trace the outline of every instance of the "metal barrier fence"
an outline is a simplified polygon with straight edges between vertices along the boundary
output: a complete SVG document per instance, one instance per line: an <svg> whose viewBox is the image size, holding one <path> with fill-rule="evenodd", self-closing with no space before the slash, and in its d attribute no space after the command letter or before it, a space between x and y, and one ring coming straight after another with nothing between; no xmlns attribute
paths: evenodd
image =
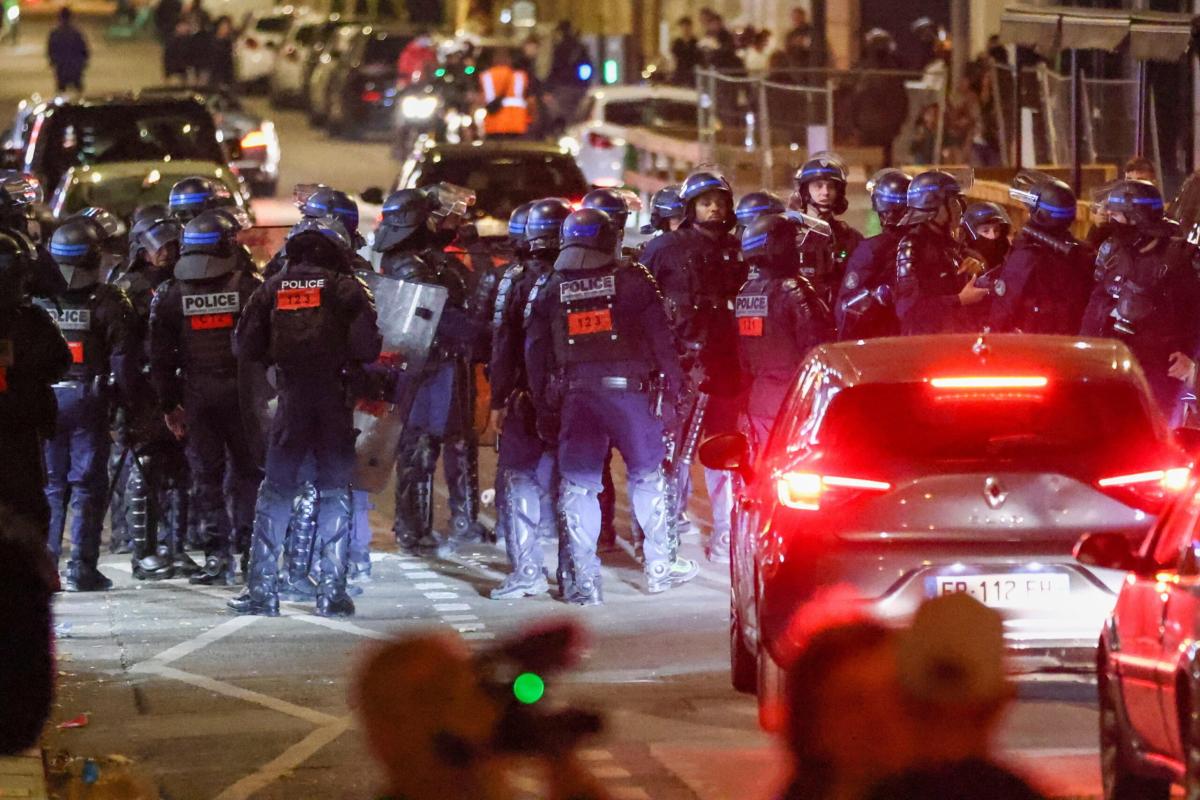
<svg viewBox="0 0 1200 800"><path fill-rule="evenodd" d="M748 154L756 157L764 185L777 185L776 167L794 168L798 151L811 152L830 149L861 147L889 149L892 162L942 164L945 137L946 97L944 76L938 74L876 70L837 71L827 70L792 70L745 74L698 70L697 75L699 140L715 154Z"/></svg>

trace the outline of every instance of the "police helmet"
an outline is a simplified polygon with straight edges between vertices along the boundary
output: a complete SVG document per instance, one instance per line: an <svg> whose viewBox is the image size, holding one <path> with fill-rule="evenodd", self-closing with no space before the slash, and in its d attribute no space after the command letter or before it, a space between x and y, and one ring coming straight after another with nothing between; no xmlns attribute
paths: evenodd
<svg viewBox="0 0 1200 800"><path fill-rule="evenodd" d="M895 168L886 168L879 171L868 180L866 187L871 199L873 209L878 215L882 224L886 226L893 226L899 223L907 209L907 192L912 179L907 173Z"/></svg>
<svg viewBox="0 0 1200 800"><path fill-rule="evenodd" d="M782 214L786 209L784 202L780 197L768 191L763 190L746 194L738 202L735 209L735 215L739 225L746 226L758 218L769 215Z"/></svg>
<svg viewBox="0 0 1200 800"><path fill-rule="evenodd" d="M198 176L193 176L181 180L174 184L170 192L168 204L171 214L185 224L202 212L209 209L233 204L233 200L228 190L221 184L209 178Z"/></svg>
<svg viewBox="0 0 1200 800"><path fill-rule="evenodd" d="M169 207L165 204L154 203L137 207L131 216L130 221L131 235L132 237L132 229L140 222L147 219L156 220L165 219L171 215Z"/></svg>
<svg viewBox="0 0 1200 800"><path fill-rule="evenodd" d="M896 51L896 43L894 38L890 32L880 27L876 27L867 31L864 37L865 50L880 53L890 53Z"/></svg>
<svg viewBox="0 0 1200 800"><path fill-rule="evenodd" d="M843 160L835 154L828 152L819 152L803 163L793 176L795 195L801 210L807 211L810 205L815 207L809 196L808 189L809 184L818 180L829 180L837 186L837 196L830 207L817 209L839 215L844 214L848 207L848 202L846 196L847 170Z"/></svg>
<svg viewBox="0 0 1200 800"><path fill-rule="evenodd" d="M101 241L97 227L89 221L81 219L73 219L65 222L57 228L51 238L49 249L50 253L60 270L70 289L82 289L91 287L100 282L101 250Z"/></svg>
<svg viewBox="0 0 1200 800"><path fill-rule="evenodd" d="M164 216L159 218L144 217L133 224L130 234L130 257L135 258L143 253L154 253L165 247L173 245L178 248L183 232L183 227L176 219Z"/></svg>
<svg viewBox="0 0 1200 800"><path fill-rule="evenodd" d="M436 206L436 201L426 193L415 189L405 189L394 192L386 199L382 209L381 221L376 229L373 250L382 253L399 245L420 230L427 230L427 223Z"/></svg>
<svg viewBox="0 0 1200 800"><path fill-rule="evenodd" d="M183 226L181 256L176 264L174 273L177 278L184 280L200 280L217 277L230 273L237 266L239 253L236 239L239 227L231 217L216 209L212 209L203 212Z"/></svg>
<svg viewBox="0 0 1200 800"><path fill-rule="evenodd" d="M748 262L774 273L795 273L799 268L799 252L797 246L797 240L803 229L798 223L780 214L762 215L751 221L742 233L741 244L743 256Z"/></svg>
<svg viewBox="0 0 1200 800"><path fill-rule="evenodd" d="M352 238L338 219L331 217L305 218L292 227L285 243L285 255L290 258L302 259L306 256L325 254L330 257L343 258L352 251Z"/></svg>
<svg viewBox="0 0 1200 800"><path fill-rule="evenodd" d="M979 201L969 204L964 211L961 224L973 241L980 238L979 230L983 225L992 224L1000 224L1004 227L1003 236L1007 236L1012 227L1011 219L1003 207L995 203Z"/></svg>
<svg viewBox="0 0 1200 800"><path fill-rule="evenodd" d="M721 192L727 197L730 210L729 216L724 220L720 221L719 226L725 231L731 230L737 219L733 214L734 195L728 181L722 176L712 171L699 171L693 173L686 178L680 189L680 198L685 206L685 220L690 223L695 222L695 204L700 197L711 192Z"/></svg>
<svg viewBox="0 0 1200 800"><path fill-rule="evenodd" d="M561 232L561 250L555 264L555 270L581 270L605 266L614 262L619 237L613 220L603 211L593 208L585 208L571 213L563 222Z"/></svg>
<svg viewBox="0 0 1200 800"><path fill-rule="evenodd" d="M1104 211L1108 214L1119 213L1123 215L1126 221L1124 225L1138 228L1143 227L1158 228L1164 219L1164 203L1161 193L1155 185L1147 181L1131 180L1121 180L1103 188L1101 192L1100 201ZM1115 224L1123 224L1111 221Z"/></svg>
<svg viewBox="0 0 1200 800"><path fill-rule="evenodd" d="M306 217L314 217L331 216L338 220L349 234L353 237L357 234L359 223L359 211L357 203L344 192L328 187L320 187L308 197L302 208L302 214Z"/></svg>
<svg viewBox="0 0 1200 800"><path fill-rule="evenodd" d="M1029 211L1028 223L1039 229L1050 232L1062 231L1071 225L1076 218L1077 200L1076 195L1066 183L1043 173L1031 170L1024 170L1016 176L1010 189L1010 196L1025 206Z"/></svg>
<svg viewBox="0 0 1200 800"><path fill-rule="evenodd" d="M657 230L669 230L669 220L682 220L685 214L685 205L680 196L680 187L676 185L668 185L657 191L652 195L650 205L650 222L641 228L641 234L650 234Z"/></svg>
<svg viewBox="0 0 1200 800"><path fill-rule="evenodd" d="M604 212L610 217L618 232L623 231L626 225L629 214L628 204L623 194L615 190L606 188L597 188L587 193L582 200L581 207L600 210Z"/></svg>
<svg viewBox="0 0 1200 800"><path fill-rule="evenodd" d="M560 198L550 198L536 202L529 210L525 228L525 240L531 253L541 253L560 250L562 243L562 229L564 221L572 214L571 204Z"/></svg>
<svg viewBox="0 0 1200 800"><path fill-rule="evenodd" d="M91 206L74 213L67 219L82 219L95 226L99 235L102 252L102 269L106 271L117 265L122 259L126 246L126 236L128 228L122 219L108 210L95 206Z"/></svg>
<svg viewBox="0 0 1200 800"><path fill-rule="evenodd" d="M530 211L535 203L531 201L519 205L511 212L507 226L507 234L510 242L519 248L526 241L527 223Z"/></svg>
<svg viewBox="0 0 1200 800"><path fill-rule="evenodd" d="M33 176L16 170L0 170L0 211L10 211L14 209L28 207L44 201L40 180Z"/></svg>
<svg viewBox="0 0 1200 800"><path fill-rule="evenodd" d="M929 170L916 176L909 185L906 195L907 211L901 219L899 224L908 225L924 222L934 218L940 209L954 203L963 204L963 193L965 189L958 177L945 170Z"/></svg>

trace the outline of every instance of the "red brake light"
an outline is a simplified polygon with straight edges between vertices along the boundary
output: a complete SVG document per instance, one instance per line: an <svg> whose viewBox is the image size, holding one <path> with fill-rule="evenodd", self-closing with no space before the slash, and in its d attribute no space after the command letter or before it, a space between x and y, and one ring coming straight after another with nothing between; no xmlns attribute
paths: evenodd
<svg viewBox="0 0 1200 800"><path fill-rule="evenodd" d="M1191 473L1188 467L1175 467L1114 476L1098 480L1097 485L1115 498L1150 513L1157 513L1169 497L1182 491L1187 486Z"/></svg>
<svg viewBox="0 0 1200 800"><path fill-rule="evenodd" d="M266 134L260 129L256 129L246 134L242 139L240 143L243 150L247 149L264 147L268 147L268 140Z"/></svg>
<svg viewBox="0 0 1200 800"><path fill-rule="evenodd" d="M780 503L789 508L814 511L820 509L823 502L827 505L833 500L843 500L854 494L864 492L887 492L893 487L888 482L841 476L825 476L809 472L786 472L781 474L777 480L777 495Z"/></svg>
<svg viewBox="0 0 1200 800"><path fill-rule="evenodd" d="M362 92L361 97L364 102L373 104L379 102L383 96L382 92L375 90L367 90Z"/></svg>
<svg viewBox="0 0 1200 800"><path fill-rule="evenodd" d="M599 149L611 149L615 144L605 135L594 132L589 132L586 138L589 146Z"/></svg>
<svg viewBox="0 0 1200 800"><path fill-rule="evenodd" d="M936 389L970 390L1025 389L1038 389L1047 387L1048 379L1044 376L956 376L931 378L929 383Z"/></svg>

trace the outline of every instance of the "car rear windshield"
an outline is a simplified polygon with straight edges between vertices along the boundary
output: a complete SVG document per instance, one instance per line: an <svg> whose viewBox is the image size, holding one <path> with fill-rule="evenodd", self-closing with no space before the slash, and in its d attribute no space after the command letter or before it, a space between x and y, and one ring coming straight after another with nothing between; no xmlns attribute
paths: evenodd
<svg viewBox="0 0 1200 800"><path fill-rule="evenodd" d="M505 220L518 205L544 197L559 196L575 199L581 198L589 188L575 162L569 156L537 153L482 153L478 155L442 157L440 161L424 163L417 184L423 186L444 181L471 188L477 195L476 209L489 216Z"/></svg>
<svg viewBox="0 0 1200 800"><path fill-rule="evenodd" d="M396 63L407 42L404 37L392 36L383 38L372 38L367 41L364 57L364 61L371 63Z"/></svg>
<svg viewBox="0 0 1200 800"><path fill-rule="evenodd" d="M697 104L676 100L652 99L642 99L634 101L607 102L604 107L605 121L615 125L652 127L696 127L698 123Z"/></svg>
<svg viewBox="0 0 1200 800"><path fill-rule="evenodd" d="M212 118L204 108L192 103L173 104L121 105L70 108L53 114L41 134L43 141L38 143L39 149L44 146L47 184L54 187L68 168L78 166L135 161L196 160L224 164L224 156L217 141Z"/></svg>
<svg viewBox="0 0 1200 800"><path fill-rule="evenodd" d="M286 15L259 18L254 28L259 32L268 33L286 33L291 23L291 17Z"/></svg>
<svg viewBox="0 0 1200 800"><path fill-rule="evenodd" d="M890 469L901 472L913 467L1000 467L1017 470L1058 471L1073 474L1101 472L1118 462L1127 466L1145 458L1153 465L1162 445L1141 393L1131 384L1107 381L1051 383L1041 390L997 391L937 389L928 384L864 385L845 389L834 397L816 434L818 450L839 465Z"/></svg>

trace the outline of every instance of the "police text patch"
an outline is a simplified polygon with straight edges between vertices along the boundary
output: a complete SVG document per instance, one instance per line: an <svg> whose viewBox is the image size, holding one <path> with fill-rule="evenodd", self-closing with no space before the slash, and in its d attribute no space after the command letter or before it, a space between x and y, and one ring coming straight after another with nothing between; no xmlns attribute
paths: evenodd
<svg viewBox="0 0 1200 800"><path fill-rule="evenodd" d="M86 331L90 329L91 317L91 311L88 309L66 309L57 312L57 322L61 330L82 331Z"/></svg>
<svg viewBox="0 0 1200 800"><path fill-rule="evenodd" d="M740 295L736 297L735 306L735 315L738 317L764 317L768 315L768 295Z"/></svg>
<svg viewBox="0 0 1200 800"><path fill-rule="evenodd" d="M187 295L182 296L182 309L185 316L195 316L217 314L236 313L240 308L240 298L238 292L220 292L222 293Z"/></svg>
<svg viewBox="0 0 1200 800"><path fill-rule="evenodd" d="M591 298L611 296L615 294L615 276L610 274L605 276L590 278L584 278L566 281L560 284L560 300L564 303Z"/></svg>

